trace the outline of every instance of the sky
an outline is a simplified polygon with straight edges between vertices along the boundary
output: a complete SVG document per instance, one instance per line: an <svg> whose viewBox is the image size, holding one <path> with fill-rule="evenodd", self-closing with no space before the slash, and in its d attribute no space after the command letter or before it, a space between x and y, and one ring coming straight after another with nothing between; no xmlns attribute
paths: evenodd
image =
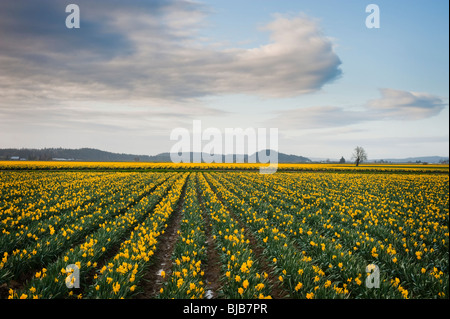
<svg viewBox="0 0 450 319"><path fill-rule="evenodd" d="M206 0L202 1L172 0L125 1L59 0L6 0L0 2L0 148L96 148L111 152L151 155L169 151L176 142L170 139L171 132L180 127L192 131L194 120L201 120L202 129L216 128L222 132L227 128L278 128L278 151L315 158L349 159L355 146L364 147L370 159L449 155L449 1L401 0L378 1L292 0ZM80 28L66 28L66 5L76 3L80 10ZM379 28L368 28L366 7L373 3L379 7Z"/></svg>

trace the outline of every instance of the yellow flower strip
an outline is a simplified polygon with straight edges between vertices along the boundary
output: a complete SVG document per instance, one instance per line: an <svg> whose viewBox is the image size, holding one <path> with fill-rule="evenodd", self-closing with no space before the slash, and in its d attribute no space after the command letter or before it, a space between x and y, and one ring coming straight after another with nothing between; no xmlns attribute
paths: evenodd
<svg viewBox="0 0 450 319"><path fill-rule="evenodd" d="M221 289L224 297L233 299L250 298L270 298L270 289L267 278L268 274L258 272L258 263L256 262L254 254L250 246L249 241L245 236L244 229L239 227L238 221L233 219L229 211L226 209L213 191L202 173L199 176L199 185L203 199L203 208L207 214L210 214L212 225L212 231L220 253L222 261L222 271L225 275L222 279L223 284Z"/></svg>
<svg viewBox="0 0 450 319"><path fill-rule="evenodd" d="M50 230L50 237L46 237L38 240L24 248L15 250L9 254L6 260L0 262L0 283L16 277L23 273L46 264L54 260L61 254L91 233L99 228L101 224L124 212L136 202L140 196L144 196L146 191L143 181L139 183L132 186L123 188L117 191L113 198L107 199L104 205L92 206L92 211L87 214L81 215L78 219L70 217L68 224L62 219L59 220L62 226L57 232ZM72 214L76 216L78 212L73 212ZM159 175L146 175L149 177Z"/></svg>
<svg viewBox="0 0 450 319"><path fill-rule="evenodd" d="M86 294L90 298L128 298L135 294L136 287L145 272L146 267L149 263L157 248L158 242L158 237L163 233L169 219L181 195L183 187L189 174L185 173L173 185L167 196L162 199L155 208L153 213L143 222L136 226L128 239L121 243L119 252L100 270L97 278Z"/></svg>
<svg viewBox="0 0 450 319"><path fill-rule="evenodd" d="M176 243L172 255L172 266L169 274L163 273L161 275L164 282L164 286L157 298L170 299L168 298L183 299L200 299L204 297L205 291L205 284L203 280L204 271L202 266L206 259L206 249L204 245L206 240L205 231L205 225L200 207L198 202L196 186L198 173L192 173L187 183L187 187L182 212L183 216L180 227L178 231L179 238Z"/></svg>
<svg viewBox="0 0 450 319"><path fill-rule="evenodd" d="M129 209L123 214L117 215L114 219L105 221L100 225L99 229L87 237L85 242L67 251L65 255L61 257L56 261L37 272L33 279L28 282L25 289L21 291L10 291L10 296L15 298L25 295L29 298L60 298L70 296L71 292L67 287L65 282L68 276L65 270L68 265L73 264L79 266L79 272L80 288L83 288L89 278L86 277L92 270L97 268L97 265L113 246L121 244L125 235L131 231L132 227L143 220L152 210L157 203L167 192L177 178L175 174L167 179L167 174L158 174L159 178L148 185L143 190L148 191L155 187L157 188L148 196L143 197L137 204Z"/></svg>

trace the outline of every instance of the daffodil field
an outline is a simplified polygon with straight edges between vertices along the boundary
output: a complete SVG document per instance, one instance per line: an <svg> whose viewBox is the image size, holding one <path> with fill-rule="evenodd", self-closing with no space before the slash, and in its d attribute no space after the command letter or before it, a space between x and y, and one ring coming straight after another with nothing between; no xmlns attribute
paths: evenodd
<svg viewBox="0 0 450 319"><path fill-rule="evenodd" d="M238 299L276 298L326 299L335 298L424 299L449 298L449 183L448 166L371 166L356 168L349 166L287 165L274 174L259 174L255 165L180 164L177 170L175 164L95 163L3 163L0 170L0 298L22 299L73 298L146 298L164 299L215 298ZM377 286L373 284L374 267L379 275Z"/></svg>

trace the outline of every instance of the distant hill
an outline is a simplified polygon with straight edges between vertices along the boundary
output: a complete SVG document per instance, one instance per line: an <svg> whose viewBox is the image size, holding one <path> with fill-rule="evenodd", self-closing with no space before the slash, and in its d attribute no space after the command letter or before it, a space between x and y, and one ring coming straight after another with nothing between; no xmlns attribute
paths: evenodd
<svg viewBox="0 0 450 319"><path fill-rule="evenodd" d="M90 148L73 149L57 148L46 148L44 149L0 149L0 160L21 160L62 160L111 162L115 161L120 162L130 162L134 161L149 162L171 162L170 153L162 153L154 156L144 155L139 155L109 152ZM278 153L278 163L303 163L312 162L308 158L301 156ZM251 161L258 162L264 151L261 151L250 156ZM192 163L194 153L190 152L190 160ZM246 154L244 157L244 162L247 163L249 159ZM226 157L221 155L222 162L225 162ZM233 157L233 161L236 161L236 156L234 153ZM265 154L269 155L267 149Z"/></svg>
<svg viewBox="0 0 450 319"><path fill-rule="evenodd" d="M307 163L312 161L308 158L302 156L283 154L285 153L278 153L278 163ZM261 162L261 157L262 157L266 151L265 155L268 160L270 155L269 150L264 150L264 151L260 151L251 155L250 157L246 155L241 155L240 158L243 158L243 162L246 163L251 162L256 163ZM233 154L232 160L228 160L231 154L229 156L225 155L221 155L221 163L230 162L236 162L239 155ZM167 158L169 162L171 162L170 153L163 153L156 156L163 156ZM194 153L190 152L190 161L193 162L193 155L199 155L199 153ZM263 157L262 162L267 162ZM274 153L273 157L277 152L273 151ZM209 156L209 154L205 154L205 156Z"/></svg>
<svg viewBox="0 0 450 319"><path fill-rule="evenodd" d="M152 161L152 156L125 154L121 154L103 151L96 149L87 148L75 149L53 148L46 148L44 149L0 149L0 159L7 160L12 158L16 160L18 156L19 159L34 160L66 160L89 161L135 161L139 160L146 161Z"/></svg>
<svg viewBox="0 0 450 319"><path fill-rule="evenodd" d="M63 160L86 161L115 162L131 162L135 161L148 162L171 162L170 153L161 153L153 156L147 155L140 155L109 152L91 148L72 149L58 148L30 149L22 148L24 149L0 149L0 160L18 160L22 159L31 160ZM434 156L421 156L423 157L393 158L379 159L366 161L368 162L387 163L448 163L450 157ZM311 163L311 159L318 162L319 158L309 158L292 154L278 153L278 163ZM250 156L250 162L259 162L264 151L260 151ZM249 161L249 157L246 155L243 156L245 164ZM194 153L190 152L190 160L192 163ZM224 164L226 157L222 154L221 159ZM233 154L233 162L236 162L236 154ZM267 157L269 155L268 150L266 150Z"/></svg>
<svg viewBox="0 0 450 319"><path fill-rule="evenodd" d="M372 160L369 162L379 162L398 163L441 163L445 162L448 163L449 159L449 157L436 156L424 156L420 157L411 157L399 159L384 159Z"/></svg>

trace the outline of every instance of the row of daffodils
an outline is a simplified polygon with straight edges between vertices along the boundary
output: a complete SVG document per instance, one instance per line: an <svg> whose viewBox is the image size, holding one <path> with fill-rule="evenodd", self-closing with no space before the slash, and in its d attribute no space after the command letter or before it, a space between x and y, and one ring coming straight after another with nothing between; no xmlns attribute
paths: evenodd
<svg viewBox="0 0 450 319"><path fill-rule="evenodd" d="M9 298L135 298L143 293L154 298L220 298L243 299L279 297L315 299L320 298L449 298L449 176L444 174L375 172L278 172L272 175L249 171L189 171L129 172L109 170L105 172L91 171L45 171L38 170L0 171L0 286L7 287ZM170 224L171 244L166 260L152 280L145 278L154 264ZM217 255L217 265L207 258ZM207 276L212 268L219 276Z"/></svg>

